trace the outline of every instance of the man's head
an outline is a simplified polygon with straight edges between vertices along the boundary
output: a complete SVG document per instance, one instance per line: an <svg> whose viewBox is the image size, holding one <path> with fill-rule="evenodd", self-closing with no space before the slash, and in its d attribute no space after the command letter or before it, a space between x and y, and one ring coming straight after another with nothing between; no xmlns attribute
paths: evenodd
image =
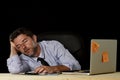
<svg viewBox="0 0 120 80"><path fill-rule="evenodd" d="M12 41L13 42L15 38L21 34L24 34L32 38L34 34L29 30L26 28L22 27L17 29L12 33L11 33L9 37L10 41Z"/></svg>
<svg viewBox="0 0 120 80"><path fill-rule="evenodd" d="M9 38L10 38L10 41L14 43L16 50L17 50L24 54L28 56L34 56L36 54L37 50L37 46L38 46L37 42L37 38L36 35L35 35L29 30L25 28L19 28L17 29L12 33L11 34Z"/></svg>

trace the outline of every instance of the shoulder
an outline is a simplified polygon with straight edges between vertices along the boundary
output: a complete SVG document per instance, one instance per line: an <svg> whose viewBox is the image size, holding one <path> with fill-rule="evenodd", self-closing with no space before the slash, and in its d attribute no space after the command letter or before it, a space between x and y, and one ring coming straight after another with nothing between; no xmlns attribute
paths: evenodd
<svg viewBox="0 0 120 80"><path fill-rule="evenodd" d="M45 41L41 41L40 44L49 45L62 45L59 41L55 40L47 40Z"/></svg>
<svg viewBox="0 0 120 80"><path fill-rule="evenodd" d="M64 47L62 43L56 40L45 40L47 41L42 41L40 42L40 46L44 47L45 49L45 47L48 48L53 49L51 48L55 49L60 47Z"/></svg>

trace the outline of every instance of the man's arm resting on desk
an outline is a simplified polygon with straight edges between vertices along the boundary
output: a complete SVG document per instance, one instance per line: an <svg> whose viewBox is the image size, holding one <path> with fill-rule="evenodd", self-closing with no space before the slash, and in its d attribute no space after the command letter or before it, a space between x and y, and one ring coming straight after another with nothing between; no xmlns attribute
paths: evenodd
<svg viewBox="0 0 120 80"><path fill-rule="evenodd" d="M35 69L35 73L54 73L58 72L67 71L71 69L63 65L58 65L60 66L42 66L38 67Z"/></svg>
<svg viewBox="0 0 120 80"><path fill-rule="evenodd" d="M29 69L28 65L20 60L20 57L17 55L15 55L7 59L7 66L10 73L19 73L28 71Z"/></svg>

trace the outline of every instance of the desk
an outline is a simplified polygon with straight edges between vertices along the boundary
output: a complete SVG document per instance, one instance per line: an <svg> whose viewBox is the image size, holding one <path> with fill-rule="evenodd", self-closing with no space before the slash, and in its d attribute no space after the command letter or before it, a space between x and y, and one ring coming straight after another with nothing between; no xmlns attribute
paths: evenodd
<svg viewBox="0 0 120 80"><path fill-rule="evenodd" d="M75 74L66 74L52 75L41 75L43 76L39 75L26 75L16 74L4 73L0 73L0 80L120 80L120 72L116 72L116 73L102 74L97 75L93 75L87 76L89 75Z"/></svg>

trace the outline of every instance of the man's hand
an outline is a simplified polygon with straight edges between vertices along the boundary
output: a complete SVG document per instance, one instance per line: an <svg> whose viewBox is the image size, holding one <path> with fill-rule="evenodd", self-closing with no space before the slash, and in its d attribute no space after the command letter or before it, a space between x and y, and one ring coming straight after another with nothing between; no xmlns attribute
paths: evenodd
<svg viewBox="0 0 120 80"><path fill-rule="evenodd" d="M35 73L54 73L54 68L51 66L39 66L41 67L37 67L35 70Z"/></svg>
<svg viewBox="0 0 120 80"><path fill-rule="evenodd" d="M10 41L10 49L11 47L10 51L11 49L10 56L11 57L15 55L17 55L17 51L15 47L15 44L14 43Z"/></svg>
<svg viewBox="0 0 120 80"><path fill-rule="evenodd" d="M38 67L33 71L36 73L54 73L64 71L69 71L71 69L63 65L58 65L60 66L42 66Z"/></svg>

